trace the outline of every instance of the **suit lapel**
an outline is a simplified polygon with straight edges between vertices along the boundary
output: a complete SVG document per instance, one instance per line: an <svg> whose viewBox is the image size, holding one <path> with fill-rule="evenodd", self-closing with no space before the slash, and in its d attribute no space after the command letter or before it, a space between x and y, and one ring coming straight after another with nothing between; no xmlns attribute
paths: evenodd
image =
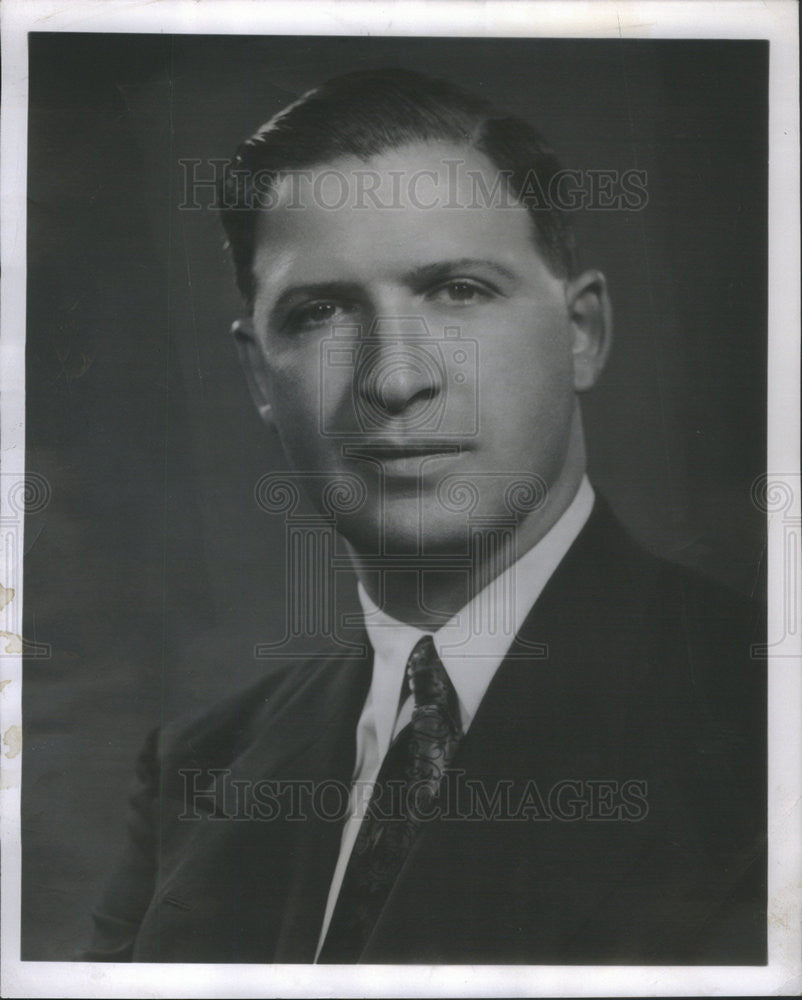
<svg viewBox="0 0 802 1000"><path fill-rule="evenodd" d="M342 823L336 815L338 789L348 790L354 766L356 727L370 682L371 658L359 653L298 664L270 694L260 709L249 712L230 729L226 792L218 775L216 803L219 818L211 815L195 823L173 822L182 809L180 786L169 789L161 809L166 824L163 839L163 881L140 936L139 953L174 961L173 955L193 954L204 941L215 941L212 958L207 947L197 960L264 962L312 962L329 887L339 848ZM312 792L324 785L330 788L323 815ZM263 808L266 797L280 806L274 813Z"/></svg>
<svg viewBox="0 0 802 1000"><path fill-rule="evenodd" d="M621 557L631 545L606 510L597 508L576 543L553 575L493 679L451 767L457 777L456 813L433 821L422 829L361 960L387 961L379 956L393 954L395 960L448 961L448 954L438 952L439 927L450 926L449 938L460 937L464 952L493 963L495 947L514 957L518 935L522 961L534 961L533 937L546 954L566 941L591 913L600 895L587 880L570 884L568 873L596 863L587 846L603 855L611 870L627 866L633 838L621 835L624 824L596 825L600 836L590 838L575 824L549 818L555 807L570 809L571 794L558 791L568 780L634 778L638 755L626 742L630 716L648 675L640 660L641 614L633 610L635 582ZM476 800L463 794L470 783L481 788L486 804L500 791L500 809L510 808L519 818L486 822L475 814ZM546 644L546 657L533 659L526 656L533 643ZM439 881L459 891L432 892ZM518 870L511 871L510 858L517 858ZM488 911L487 900L495 901L496 911ZM519 814L525 800L528 818ZM478 909L471 899L485 901Z"/></svg>
<svg viewBox="0 0 802 1000"><path fill-rule="evenodd" d="M248 725L241 737L242 753L237 758L237 768L248 778L263 778L311 775L319 780L324 777L340 778L344 768L347 772L353 766L354 734L370 682L371 656L355 653L298 664L260 713Z"/></svg>
<svg viewBox="0 0 802 1000"><path fill-rule="evenodd" d="M701 786L692 701L699 699L692 678L682 681L683 636L665 614L677 604L653 559L637 551L598 499L590 520L544 590L491 683L452 765L454 774L481 787L491 815L455 813L424 823L361 957L362 962L475 963L631 962L633 956L693 954L694 938L703 930L712 898L707 865L687 812L680 771L688 770L696 790L717 787L718 774ZM136 960L312 962L343 826L308 807L299 821L177 823L166 814L180 805L180 786L161 801L164 881L142 929ZM354 764L356 726L370 682L370 656L354 655L298 665L278 685L265 683L265 703L242 701L241 717L216 724L207 744L194 731L178 750L172 778L186 761L207 769L229 761L232 776L245 782L350 783ZM648 779L648 815L640 822L574 822L555 813L554 788L567 781L643 779ZM497 790L509 789L514 818L497 821L491 809ZM533 781L538 793L520 816L521 794ZM546 658L526 658L533 643L546 646ZM571 796L555 803L571 810Z"/></svg>
<svg viewBox="0 0 802 1000"><path fill-rule="evenodd" d="M343 819L337 816L338 808L344 812L348 805L348 794L355 764L355 733L370 682L372 658L354 655L338 662L327 674L323 683L310 679L308 700L302 705L294 702L288 705L278 737L292 740L300 714L309 720L310 730L295 740L293 750L271 763L272 773L284 780L304 782L320 792L325 785L329 790L324 800L314 798L303 811L304 819L298 821L292 853L288 859L288 887L273 962L313 962L331 880L339 852Z"/></svg>

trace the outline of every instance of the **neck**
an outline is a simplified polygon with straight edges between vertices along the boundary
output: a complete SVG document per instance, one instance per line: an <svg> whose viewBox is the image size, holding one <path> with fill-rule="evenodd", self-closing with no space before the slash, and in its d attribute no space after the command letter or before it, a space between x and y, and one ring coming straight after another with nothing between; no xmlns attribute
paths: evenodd
<svg viewBox="0 0 802 1000"><path fill-rule="evenodd" d="M456 614L493 580L542 539L568 508L578 491L586 466L584 439L578 405L572 423L568 453L560 473L550 487L544 504L521 519L513 536L506 538L501 545L492 545L492 556L479 559L469 572L462 568L441 570L422 565L399 569L367 567L362 561L359 553L349 546L357 576L373 602L396 620L425 629L436 629ZM491 547L481 545L481 550L486 553Z"/></svg>

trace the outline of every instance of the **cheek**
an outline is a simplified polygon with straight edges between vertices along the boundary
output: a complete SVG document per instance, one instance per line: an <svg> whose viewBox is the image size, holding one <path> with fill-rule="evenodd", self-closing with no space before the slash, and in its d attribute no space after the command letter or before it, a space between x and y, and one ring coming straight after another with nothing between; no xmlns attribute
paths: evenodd
<svg viewBox="0 0 802 1000"><path fill-rule="evenodd" d="M308 425L310 415L317 414L319 407L319 391L321 378L320 363L321 354L317 343L300 344L296 343L290 345L268 340L263 353L275 418L284 418L287 422L298 421Z"/></svg>
<svg viewBox="0 0 802 1000"><path fill-rule="evenodd" d="M573 360L571 351L569 331L563 314L555 309L545 313L534 303L528 308L522 308L504 317L503 322L497 322L480 340L480 377L483 383L495 387L494 397L505 385L509 390L507 401L511 406L525 399L548 401L553 405L573 391Z"/></svg>

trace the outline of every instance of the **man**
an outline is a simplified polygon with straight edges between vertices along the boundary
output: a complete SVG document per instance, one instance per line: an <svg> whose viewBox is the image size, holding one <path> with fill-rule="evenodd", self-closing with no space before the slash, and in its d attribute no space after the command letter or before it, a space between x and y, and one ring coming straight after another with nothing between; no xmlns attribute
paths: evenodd
<svg viewBox="0 0 802 1000"><path fill-rule="evenodd" d="M579 396L596 382L609 351L611 314L604 276L577 266L568 213L558 203L560 165L533 129L453 87L412 73L384 70L338 77L289 106L240 148L223 187L223 217L248 315L233 326L251 393L318 511L333 519L357 572L364 622L345 649L271 667L260 683L199 717L152 735L141 757L127 849L98 909L89 960L291 962L748 964L765 962L765 691L751 645L761 639L759 614L737 597L639 550L588 482ZM332 492L346 484L351 502L332 504Z"/></svg>

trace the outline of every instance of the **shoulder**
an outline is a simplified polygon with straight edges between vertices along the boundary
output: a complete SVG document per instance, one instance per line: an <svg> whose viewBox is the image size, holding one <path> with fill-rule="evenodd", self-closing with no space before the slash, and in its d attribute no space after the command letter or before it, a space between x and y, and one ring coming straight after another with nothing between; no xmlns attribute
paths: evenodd
<svg viewBox="0 0 802 1000"><path fill-rule="evenodd" d="M310 685L331 659L330 654L322 651L305 659L277 661L269 664L259 679L204 708L179 715L158 729L151 741L157 755L164 761L180 762L182 766L202 768L225 767L233 761L271 726L271 722L288 702Z"/></svg>
<svg viewBox="0 0 802 1000"><path fill-rule="evenodd" d="M691 568L670 561L644 549L620 523L602 497L597 497L592 515L575 543L570 570L571 589L580 594L587 622L593 622L613 656L619 636L628 649L641 658L651 677L668 692L682 693L695 707L720 719L729 729L750 720L751 727L763 721L767 666L762 652L766 631L766 607L761 602L733 590Z"/></svg>
<svg viewBox="0 0 802 1000"><path fill-rule="evenodd" d="M650 662L649 675L656 688L655 708L663 722L664 739L676 748L678 759L688 755L695 782L708 772L737 774L741 792L749 787L759 802L764 786L767 737L767 664L764 651L766 636L766 605L690 568L650 553L629 537L621 549L636 602L640 602L641 624L645 632L643 647Z"/></svg>
<svg viewBox="0 0 802 1000"><path fill-rule="evenodd" d="M595 575L597 584L604 578L612 589L612 596L644 605L655 617L699 631L708 630L712 635L723 630L725 635L747 631L756 634L762 629L765 618L765 605L751 597L736 591L694 569L667 559L645 549L620 522L603 497L597 495L593 513L574 546L586 570Z"/></svg>
<svg viewBox="0 0 802 1000"><path fill-rule="evenodd" d="M699 838L715 853L739 852L744 865L752 863L764 832L767 759L767 712L766 605L692 569L652 554L634 541L608 510L601 510L602 529L598 552L618 562L607 574L615 583L608 607L615 605L624 632L629 621L640 636L631 642L631 672L621 671L638 693L633 724L644 728L643 754L654 751L666 764L657 784L671 774L687 817L692 817ZM612 541L612 549L602 548Z"/></svg>
<svg viewBox="0 0 802 1000"><path fill-rule="evenodd" d="M668 648L676 650L675 658L683 663L684 673L683 679L701 715L715 724L717 731L733 745L756 748L764 743L767 711L767 663L764 650L766 638L766 605L736 592L687 568L664 562L660 566L660 636Z"/></svg>
<svg viewBox="0 0 802 1000"><path fill-rule="evenodd" d="M632 541L632 548L637 554L629 558L639 566L641 578L651 581L643 587L650 600L650 610L656 638L677 652L682 651L689 662L695 685L709 684L721 692L730 691L751 680L759 682L764 675L765 659L760 650L765 641L766 621L766 603L731 588L691 568L647 552Z"/></svg>
<svg viewBox="0 0 802 1000"><path fill-rule="evenodd" d="M717 644L720 654L734 644L740 644L740 653L748 658L752 658L761 642L765 631L766 605L751 596L743 594L690 568L650 555L657 582L656 592L660 602L659 611L663 618L682 628L687 635Z"/></svg>

